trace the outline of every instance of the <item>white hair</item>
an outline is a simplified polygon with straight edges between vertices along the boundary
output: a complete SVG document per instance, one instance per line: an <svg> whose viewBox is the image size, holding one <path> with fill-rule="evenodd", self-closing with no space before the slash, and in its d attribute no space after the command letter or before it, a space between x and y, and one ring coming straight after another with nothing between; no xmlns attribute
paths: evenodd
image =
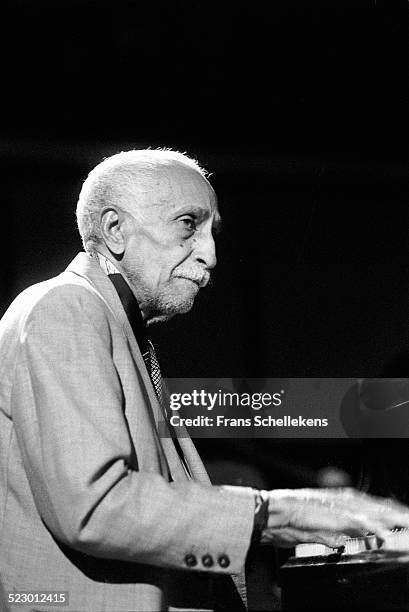
<svg viewBox="0 0 409 612"><path fill-rule="evenodd" d="M82 186L76 209L77 224L85 250L92 251L102 240L99 222L99 212L104 206L117 205L124 209L129 209L129 203L135 195L138 184L142 184L152 178L152 174L169 166L182 165L199 172L205 179L208 175L207 171L199 165L197 161L183 153L169 149L146 149L125 151L106 158L91 171Z"/></svg>

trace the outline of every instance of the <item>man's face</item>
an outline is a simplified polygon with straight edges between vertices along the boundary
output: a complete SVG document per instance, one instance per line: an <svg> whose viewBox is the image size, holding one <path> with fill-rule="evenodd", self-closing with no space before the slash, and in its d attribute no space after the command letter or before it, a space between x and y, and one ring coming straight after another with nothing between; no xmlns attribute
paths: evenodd
<svg viewBox="0 0 409 612"><path fill-rule="evenodd" d="M200 287L206 286L210 276L210 271L216 264L215 244L213 235L220 225L220 218L215 194L208 182L197 171L181 165L176 165L164 170L157 171L145 185L144 193L139 192L136 197L135 212L132 212L131 229L129 233L122 266L126 275L133 286L143 313L148 321L170 319L174 314L190 311Z"/></svg>

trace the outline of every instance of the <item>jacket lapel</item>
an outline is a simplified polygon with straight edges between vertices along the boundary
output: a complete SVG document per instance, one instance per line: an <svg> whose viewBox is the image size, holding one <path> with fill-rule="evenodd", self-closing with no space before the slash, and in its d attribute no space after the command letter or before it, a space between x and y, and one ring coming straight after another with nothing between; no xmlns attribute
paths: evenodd
<svg viewBox="0 0 409 612"><path fill-rule="evenodd" d="M85 253L79 253L67 268L66 271L80 276L86 280L108 307L113 315L120 325L127 339L135 365L143 381L150 405L148 407L151 412L152 424L156 433L157 443L160 451L162 467L169 471L172 480L185 480L187 477L171 437L163 435L162 426L166 429L161 408L143 358L124 309L113 284L100 268L99 264ZM199 481L210 483L209 478L202 462L185 428L178 435L179 442L193 476ZM161 423L161 436L158 434L158 423Z"/></svg>
<svg viewBox="0 0 409 612"><path fill-rule="evenodd" d="M85 253L79 253L67 268L66 271L80 276L86 280L108 307L122 328L128 342L136 366L144 383L149 402L149 407L153 428L156 433L156 439L163 473L168 473L172 480L179 481L187 478L171 437L158 437L158 423L163 422L162 410L160 406L142 355L121 302L113 285L101 269L98 263ZM194 479L205 484L211 484L209 477L201 459L185 427L179 427L173 431L177 436L184 455ZM230 576L246 607L246 590L244 573Z"/></svg>

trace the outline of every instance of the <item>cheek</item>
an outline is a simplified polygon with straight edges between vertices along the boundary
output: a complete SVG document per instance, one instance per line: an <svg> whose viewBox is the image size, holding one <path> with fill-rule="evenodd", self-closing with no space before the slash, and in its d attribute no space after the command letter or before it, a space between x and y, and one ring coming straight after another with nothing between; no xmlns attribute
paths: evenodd
<svg viewBox="0 0 409 612"><path fill-rule="evenodd" d="M192 249L191 244L181 243L174 247L168 251L163 259L164 266L167 270L171 272L175 269L184 264L188 259L192 253Z"/></svg>

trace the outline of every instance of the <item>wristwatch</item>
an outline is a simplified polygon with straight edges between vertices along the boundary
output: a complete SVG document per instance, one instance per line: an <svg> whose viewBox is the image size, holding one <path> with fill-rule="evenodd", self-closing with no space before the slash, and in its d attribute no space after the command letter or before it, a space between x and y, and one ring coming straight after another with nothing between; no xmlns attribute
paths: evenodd
<svg viewBox="0 0 409 612"><path fill-rule="evenodd" d="M255 546L259 544L262 534L262 533L267 526L268 516L268 499L266 491L258 490L254 490L255 500L254 522L253 526L253 530L251 540L251 546Z"/></svg>

